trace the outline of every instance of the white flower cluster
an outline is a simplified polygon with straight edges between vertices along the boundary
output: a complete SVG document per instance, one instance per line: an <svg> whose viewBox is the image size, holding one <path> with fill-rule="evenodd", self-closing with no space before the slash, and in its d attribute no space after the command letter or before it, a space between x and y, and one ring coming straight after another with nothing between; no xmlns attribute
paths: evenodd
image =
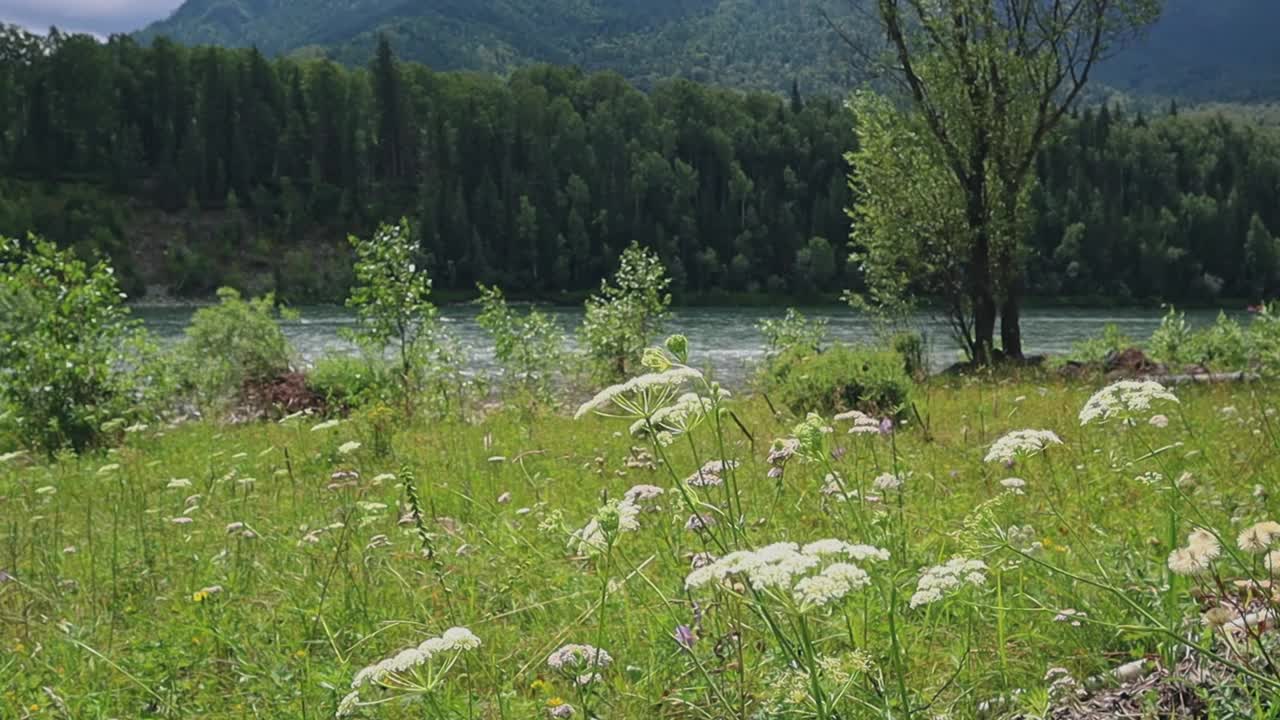
<svg viewBox="0 0 1280 720"><path fill-rule="evenodd" d="M624 532L633 532L639 529L639 515L642 508L633 500L628 498L620 501L612 501L601 507L593 518L582 528L571 534L570 546L575 547L578 554L588 556L597 555L607 549L611 539Z"/></svg>
<svg viewBox="0 0 1280 720"><path fill-rule="evenodd" d="M910 608L915 608L936 602L967 585L978 586L985 584L987 565L980 560L957 557L942 565L926 568L918 581L916 591L910 599Z"/></svg>
<svg viewBox="0 0 1280 720"><path fill-rule="evenodd" d="M636 505L640 505L645 502L659 499L665 492L663 488L652 485L644 484L632 486L624 495L624 501Z"/></svg>
<svg viewBox="0 0 1280 720"><path fill-rule="evenodd" d="M848 412L837 414L832 420L836 422L852 421L852 426L848 433L851 434L879 434L881 431L881 423L874 418L860 411L854 410Z"/></svg>
<svg viewBox="0 0 1280 720"><path fill-rule="evenodd" d="M1158 382L1147 380L1142 381L1124 380L1112 384L1100 390L1089 399L1079 413L1079 419L1082 426L1097 422L1105 422L1115 418L1130 419L1134 416L1148 412L1155 403L1164 401L1178 403L1177 397Z"/></svg>
<svg viewBox="0 0 1280 720"><path fill-rule="evenodd" d="M731 460L726 462L719 460L712 460L707 462L697 471L684 480L686 484L692 487L706 487L719 486L723 484L723 474L726 469L733 469L737 467L737 461Z"/></svg>
<svg viewBox="0 0 1280 720"><path fill-rule="evenodd" d="M1212 564L1221 554L1221 546L1216 536L1204 529L1197 529L1188 536L1186 547L1178 548L1171 552L1167 561L1169 569L1174 573L1179 575L1196 576L1204 574L1211 568Z"/></svg>
<svg viewBox="0 0 1280 720"><path fill-rule="evenodd" d="M575 676L574 683L580 686L584 686L601 679L600 671L610 666L613 660L607 651L587 644L566 644L549 655L547 659L547 666L554 670Z"/></svg>
<svg viewBox="0 0 1280 720"><path fill-rule="evenodd" d="M631 436L642 437L651 432L655 434L661 439L669 439L679 434L689 432L699 425L712 410L713 404L711 400L694 393L685 393L677 398L674 403L656 408L649 416L636 419L629 428Z"/></svg>
<svg viewBox="0 0 1280 720"><path fill-rule="evenodd" d="M362 687L377 686L419 694L430 692L434 687L426 687L415 677L417 668L442 656L448 656L447 664L451 664L460 653L477 649L481 646L481 640L466 627L454 627L445 631L441 636L429 638L417 646L409 648L360 670L354 677L351 684L352 691L341 700L336 715L342 717L351 714L361 703L359 693Z"/></svg>
<svg viewBox="0 0 1280 720"><path fill-rule="evenodd" d="M575 419L580 419L592 413L601 413L612 405L620 409L629 417L650 417L654 411L668 400L675 389L688 382L702 379L702 373L692 368L680 366L661 372L638 376L626 382L608 387L596 394L592 399L580 406L575 415Z"/></svg>
<svg viewBox="0 0 1280 720"><path fill-rule="evenodd" d="M1062 445L1062 441L1054 432L1047 430L1039 430L1026 429L1010 432L998 439L991 447L984 459L987 463L999 462L1007 464L1011 464L1020 457L1027 456L1032 456L1042 452L1052 445Z"/></svg>
<svg viewBox="0 0 1280 720"><path fill-rule="evenodd" d="M776 543L753 551L737 551L695 569L685 578L686 589L695 590L713 584L717 585L732 577L744 577L754 590L773 593L794 603L801 612L835 603L849 593L869 585L870 578L863 569L845 560L864 562L885 561L889 556L888 551L868 545L853 544L837 539L824 539L802 546L789 542Z"/></svg>

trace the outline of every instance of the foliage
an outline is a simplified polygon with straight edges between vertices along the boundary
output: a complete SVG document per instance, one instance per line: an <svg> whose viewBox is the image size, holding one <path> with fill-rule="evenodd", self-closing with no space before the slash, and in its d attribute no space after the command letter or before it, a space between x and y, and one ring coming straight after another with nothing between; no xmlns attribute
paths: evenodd
<svg viewBox="0 0 1280 720"><path fill-rule="evenodd" d="M857 149L847 154L851 194L857 200L849 212L851 219L851 260L861 268L866 292L846 294L853 308L868 307L887 318L904 315L913 308L916 294L942 299L945 316L957 342L970 358L976 353L972 328L972 304L967 283L967 260L973 243L964 218L964 201L955 178L946 171L935 144L930 142L918 116L903 112L886 99L870 92L856 93L850 105L856 125Z"/></svg>
<svg viewBox="0 0 1280 720"><path fill-rule="evenodd" d="M843 344L835 344L820 352L799 345L785 351L767 363L762 370L761 384L764 391L798 415L810 412L818 412L826 415L853 410L874 414L895 415L905 411L913 393L913 381L906 371L902 356L894 352L862 349Z"/></svg>
<svg viewBox="0 0 1280 720"><path fill-rule="evenodd" d="M813 351L821 350L827 339L827 323L825 319L810 320L794 308L788 308L784 316L778 319L765 319L756 326L765 341L766 356L773 356L797 347Z"/></svg>
<svg viewBox="0 0 1280 720"><path fill-rule="evenodd" d="M500 288L479 286L481 311L475 321L492 336L494 343L494 357L502 367L505 381L538 402L549 403L554 399L555 379L564 372L568 356L565 350L565 338L563 332L553 320L534 308L521 317L511 309Z"/></svg>
<svg viewBox="0 0 1280 720"><path fill-rule="evenodd" d="M1021 358L1020 304L1025 272L1022 262L1029 223L1028 205L1036 161L1048 139L1081 94L1095 65L1118 43L1139 32L1159 16L1160 0L1100 0L1096 2L1023 2L1007 9L990 0L953 0L924 4L883 0L875 5L887 51L895 60L889 68L898 78L910 103L911 127L918 128L928 150L924 156L935 170L949 176L958 202L943 204L943 210L962 209L963 220L952 229L967 245L958 260L969 307L954 324L974 362L989 364L996 359L995 326L998 314L1003 355ZM904 182L933 182L933 177L902 176ZM873 185L872 191L899 194L896 190ZM851 39L854 51L866 52Z"/></svg>
<svg viewBox="0 0 1280 720"><path fill-rule="evenodd" d="M919 381L924 379L928 376L930 369L925 336L917 331L904 330L894 333L889 340L889 346L902 360L905 372L911 377Z"/></svg>
<svg viewBox="0 0 1280 720"><path fill-rule="evenodd" d="M618 268L611 281L602 281L599 292L587 300L585 317L579 332L587 360L595 377L606 381L620 379L638 367L642 352L660 329L672 297L666 292L671 281L656 254L633 243L622 254Z"/></svg>
<svg viewBox="0 0 1280 720"><path fill-rule="evenodd" d="M1195 333L1184 313L1178 312L1175 307L1170 307L1151 337L1148 344L1153 357L1159 361L1169 363L1180 363L1195 362L1189 358L1195 357Z"/></svg>
<svg viewBox="0 0 1280 720"><path fill-rule="evenodd" d="M1087 338L1073 344L1070 350L1063 360L1087 364L1098 364L1102 363L1115 354L1135 346L1134 341L1123 333L1115 323L1108 323L1104 327L1100 336Z"/></svg>
<svg viewBox="0 0 1280 720"><path fill-rule="evenodd" d="M42 37L17 31L1 34L0 114L0 233L21 236L33 230L86 258L96 253L110 259L124 290L136 298L149 288L185 297L206 297L226 285L252 297L271 291L288 303L345 301L353 279L347 233L372 234L383 219L409 216L419 246L418 265L433 278L433 291L472 292L477 282L500 285L510 297L569 300L596 289L631 241L652 249L670 271L675 299L696 299L722 292L799 296L848 290L875 300L875 267L841 258L853 201L840 157L855 147L850 114L829 95L812 93L801 77L801 101L656 76L645 92L609 73L588 74L571 67L532 67L501 76L438 72L411 63L366 67L374 46L350 68L296 55L271 59L247 49L185 48L158 41L146 47L117 36L104 42L60 34ZM1085 105L1056 131L1034 165L1038 183L1029 200L1025 289L1028 295L1203 303L1269 296L1262 229L1280 233L1280 206L1271 201L1280 178L1280 131L1208 111ZM920 229L952 210L940 200L948 185L897 183L902 217ZM958 254L919 255L902 247L905 288L913 296L938 296L932 273L917 270ZM921 133L920 125L889 114L889 129ZM917 164L915 142L903 145L902 170ZM816 238L830 241L835 274L821 286L829 254ZM923 234L904 241L937 246L947 239ZM802 15L777 6L774 16ZM749 2L731 11L751 15Z"/></svg>
<svg viewBox="0 0 1280 720"><path fill-rule="evenodd" d="M266 381L289 371L294 352L279 323L280 319L296 319L296 314L278 306L272 294L246 300L233 288L219 288L218 293L219 303L196 311L186 332L186 338L180 349L185 384L194 391L198 404L208 407L236 399L247 385Z"/></svg>
<svg viewBox="0 0 1280 720"><path fill-rule="evenodd" d="M129 314L111 267L101 260L90 264L34 235L26 241L0 236L0 408L3 412L2 424L11 425L20 443L51 453L66 446L80 452L105 440L105 425L127 423L146 416L167 389L168 379L156 361L155 350Z"/></svg>
<svg viewBox="0 0 1280 720"><path fill-rule="evenodd" d="M663 397L663 427L691 427L670 444L626 432L629 419L538 417L536 425L516 409L489 412L482 421L413 417L376 405L347 422L295 416L279 423L233 425L200 421L131 432L116 453L54 458L0 455L0 497L6 498L0 601L0 642L6 666L0 716L135 717L140 707L157 716L237 717L253 697L261 720L333 716L360 669L445 635L448 627L471 627L482 644L461 661L442 651L415 676L397 662L383 690L360 685L362 705L353 717L547 717L549 708L575 705L575 717L647 718L666 713L703 717L906 718L920 711L965 720L992 715L1086 715L1111 700L1129 714L1273 717L1278 709L1274 635L1219 627L1223 620L1276 607L1262 587L1270 559L1236 536L1277 515L1271 481L1280 470L1273 384L1178 387L1177 398L1095 427L1076 415L1098 388L1039 377L1030 382L947 380L913 396L929 429L908 422L881 433L879 418L817 416L782 424L761 397L726 397L684 364L663 380L633 381L607 396L628 401ZM691 588L694 568L760 556L764 550L799 564L806 581L840 563L846 586L745 576L742 570ZM1169 560L1186 556L1187 534L1202 528L1221 539L1212 564L1197 576L1170 575ZM597 680L547 663L558 647L587 643L608 651ZM1168 654L1181 661L1129 685L1135 665ZM112 623L94 622L113 602L124 609ZM690 361L678 340L664 363ZM23 614L35 597L48 612ZM985 462L997 446L1011 454ZM430 697L407 698L418 684Z"/></svg>
<svg viewBox="0 0 1280 720"><path fill-rule="evenodd" d="M317 360L306 374L308 387L324 398L329 406L340 408L359 408L378 403L392 403L399 392L400 382L394 366L380 356L364 355L328 355Z"/></svg>
<svg viewBox="0 0 1280 720"><path fill-rule="evenodd" d="M436 308L430 301L432 281L419 267L416 258L418 246L407 220L403 220L397 225L384 225L367 240L351 236L350 241L357 254L355 269L356 283L347 304L357 312L358 325L351 337L369 352L381 354L389 350L396 354L403 402L408 406L419 393L427 392L434 400L445 397L449 388L459 383L462 362L452 341L440 325Z"/></svg>

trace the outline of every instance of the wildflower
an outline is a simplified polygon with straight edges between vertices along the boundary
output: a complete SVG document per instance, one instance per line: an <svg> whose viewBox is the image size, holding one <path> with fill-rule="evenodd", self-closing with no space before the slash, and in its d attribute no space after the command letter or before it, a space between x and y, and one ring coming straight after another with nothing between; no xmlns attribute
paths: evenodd
<svg viewBox="0 0 1280 720"><path fill-rule="evenodd" d="M351 714L356 708L359 702L359 692L353 690L340 700L335 717L341 718Z"/></svg>
<svg viewBox="0 0 1280 720"><path fill-rule="evenodd" d="M686 625L679 625L672 634L678 646L685 651L691 650L697 639L694 633L690 627Z"/></svg>
<svg viewBox="0 0 1280 720"><path fill-rule="evenodd" d="M1186 547L1178 548L1171 552L1167 561L1169 569L1176 574L1190 576L1202 575L1210 569L1213 561L1220 555L1221 549L1217 538L1210 533L1202 529L1198 529L1188 536L1188 543Z"/></svg>
<svg viewBox="0 0 1280 720"><path fill-rule="evenodd" d="M688 382L702 379L702 373L694 369L681 366L657 373L642 375L623 383L611 386L602 390L590 400L579 407L574 417L580 419L592 413L601 414L612 405L625 413L624 417L646 418L669 401L674 390Z"/></svg>
<svg viewBox="0 0 1280 720"><path fill-rule="evenodd" d="M1052 445L1062 445L1061 439L1052 431L1027 429L1009 432L994 443L985 457L984 462L990 463L995 462L1012 463L1021 457L1039 454Z"/></svg>
<svg viewBox="0 0 1280 720"><path fill-rule="evenodd" d="M1201 623L1206 627L1213 629L1218 629L1228 624L1236 618L1236 614L1228 608L1221 606L1215 606L1204 613L1201 619Z"/></svg>
<svg viewBox="0 0 1280 720"><path fill-rule="evenodd" d="M685 525L685 529L689 531L702 531L717 524L715 518L705 514L694 514L689 517Z"/></svg>
<svg viewBox="0 0 1280 720"><path fill-rule="evenodd" d="M822 448L825 441L825 436L833 432L833 428L827 425L821 417L815 413L809 413L804 421L796 425L791 432L798 443L798 452L803 456L813 459L823 457Z"/></svg>
<svg viewBox="0 0 1280 720"><path fill-rule="evenodd" d="M1179 402L1175 395L1158 382L1147 380L1142 381L1124 380L1112 384L1100 390L1091 397L1079 413L1079 419L1082 426L1098 422L1105 422L1116 418L1127 419L1150 410L1155 402Z"/></svg>
<svg viewBox="0 0 1280 720"><path fill-rule="evenodd" d="M911 598L909 604L912 609L937 601L967 585L976 586L984 584L986 580L985 571L987 567L984 561L957 557L942 565L926 568L917 583L917 589Z"/></svg>
<svg viewBox="0 0 1280 720"><path fill-rule="evenodd" d="M353 453L362 446L360 442L354 441L349 441L339 446L337 452L341 455L349 455Z"/></svg>
<svg viewBox="0 0 1280 720"><path fill-rule="evenodd" d="M311 428L311 432L318 432L336 427L342 422L336 418L319 423Z"/></svg>
<svg viewBox="0 0 1280 720"><path fill-rule="evenodd" d="M691 567L694 571L708 566L715 562L717 558L712 554L708 552L700 552L693 555L691 559Z"/></svg>
<svg viewBox="0 0 1280 720"><path fill-rule="evenodd" d="M1081 619L1087 617L1087 613L1070 608L1068 608L1059 612L1054 618L1054 622L1069 624L1074 627L1082 627Z"/></svg>
<svg viewBox="0 0 1280 720"><path fill-rule="evenodd" d="M852 426L848 432L850 434L879 434L881 431L881 422L870 416L857 410L847 412L836 415L833 419L834 422L852 421Z"/></svg>
<svg viewBox="0 0 1280 720"><path fill-rule="evenodd" d="M1243 551L1253 554L1260 554L1268 551L1276 541L1280 539L1280 523L1272 521L1265 521L1256 524L1241 532L1237 540L1239 548Z"/></svg>
<svg viewBox="0 0 1280 720"><path fill-rule="evenodd" d="M463 627L451 627L442 634L442 639L447 646L446 650L461 651L473 650L481 647L481 640L471 631L467 628Z"/></svg>
<svg viewBox="0 0 1280 720"><path fill-rule="evenodd" d="M571 705L562 701L558 698L553 698L548 701L548 713L551 718L559 719L570 718L574 716L576 712L575 708Z"/></svg>
<svg viewBox="0 0 1280 720"><path fill-rule="evenodd" d="M1264 558L1264 565L1272 578L1280 578L1280 550L1276 550L1268 553Z"/></svg>
<svg viewBox="0 0 1280 720"><path fill-rule="evenodd" d="M613 501L601 507L587 525L572 534L570 544L575 546L579 555L595 555L606 550L619 533L633 532L639 529L638 517L640 509L634 502L625 499L621 501Z"/></svg>
<svg viewBox="0 0 1280 720"><path fill-rule="evenodd" d="M1000 482L1001 486L1016 494L1024 494L1024 490L1026 486L1026 481L1020 478L1006 478Z"/></svg>
<svg viewBox="0 0 1280 720"><path fill-rule="evenodd" d="M613 660L607 651L585 644L566 644L549 655L547 659L547 665L554 670L575 673L586 670L594 670L607 668Z"/></svg>
<svg viewBox="0 0 1280 720"><path fill-rule="evenodd" d="M184 516L180 516L169 519L171 523L177 525L184 525L192 523L193 519L189 517Z"/></svg>
<svg viewBox="0 0 1280 720"><path fill-rule="evenodd" d="M873 486L878 490L884 492L901 489L904 480L901 476L889 473L884 473L877 477L873 482Z"/></svg>
<svg viewBox="0 0 1280 720"><path fill-rule="evenodd" d="M624 500L636 504L649 500L653 500L661 497L665 492L662 488L652 485L642 484L631 487L624 495Z"/></svg>
<svg viewBox="0 0 1280 720"><path fill-rule="evenodd" d="M1169 423L1169 419L1166 415L1160 414L1152 416L1148 422L1153 427L1163 429L1168 427Z"/></svg>
<svg viewBox="0 0 1280 720"><path fill-rule="evenodd" d="M222 586L218 585L215 585L203 588L194 593L193 592L192 600L198 603L202 602L214 595L221 593L223 590Z"/></svg>
<svg viewBox="0 0 1280 720"><path fill-rule="evenodd" d="M499 504L509 504L512 499L512 494L508 491L499 495L495 501Z"/></svg>
<svg viewBox="0 0 1280 720"><path fill-rule="evenodd" d="M184 478L175 478L170 480L169 480L166 486L167 489L178 489L189 488L192 484L191 480Z"/></svg>

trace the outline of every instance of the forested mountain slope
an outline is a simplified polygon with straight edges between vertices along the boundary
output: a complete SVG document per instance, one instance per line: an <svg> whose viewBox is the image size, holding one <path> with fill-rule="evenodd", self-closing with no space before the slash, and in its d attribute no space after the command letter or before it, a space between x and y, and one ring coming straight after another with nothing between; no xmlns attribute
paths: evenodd
<svg viewBox="0 0 1280 720"><path fill-rule="evenodd" d="M324 55L348 64L363 65L371 57L378 33L387 33L401 56L442 70L463 69L503 72L535 62L580 65L588 70L615 69L643 88L670 76L742 88L787 89L796 80L805 91L842 94L860 80L852 70L844 47L821 15L826 10L851 37L874 41L875 34L857 7L868 0L189 0L170 17L138 33L146 41L165 34L181 43L258 48L269 55L296 53ZM1253 101L1280 97L1280 46L1273 37L1280 24L1280 3L1263 0L1167 0L1165 15L1148 36L1121 51L1100 70L1099 78L1122 91L1195 100Z"/></svg>

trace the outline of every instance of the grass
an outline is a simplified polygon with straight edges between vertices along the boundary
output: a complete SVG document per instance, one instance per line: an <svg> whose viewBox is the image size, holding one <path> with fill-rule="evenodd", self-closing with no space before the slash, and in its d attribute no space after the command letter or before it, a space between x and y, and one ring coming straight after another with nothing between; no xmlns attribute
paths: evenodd
<svg viewBox="0 0 1280 720"><path fill-rule="evenodd" d="M1230 550L1244 525L1280 517L1273 481L1280 469L1274 413L1280 390L1267 385L1181 389L1168 427L1080 426L1075 415L1097 386L1030 380L989 384L967 381L929 384L919 393L919 417L891 437L828 434L825 449L845 448L839 461L788 461L781 482L767 478L770 442L791 434L795 419L773 418L762 399L735 400L722 433L728 457L742 461L734 474L744 521L735 531L729 513L715 537L737 548L832 537L887 547L891 560L865 566L872 584L833 609L796 614L742 591L684 591L691 554L715 548L711 535L685 530L688 515L670 478L689 476L719 443L710 423L664 450L630 438L624 421L500 411L466 423L361 416L315 431L316 419L232 427L201 423L134 432L113 452L46 462L13 457L0 469L0 655L0 718L331 718L357 670L454 625L471 628L484 645L460 656L432 697L362 709L357 717L535 718L563 700L602 718L815 717L821 706L830 717L975 717L982 702L1016 696L1007 713L1044 710L1047 669L1061 665L1082 681L1138 657L1170 657L1178 638L1213 651L1188 579L1168 576L1166 556L1195 526L1213 528ZM640 530L619 534L607 554L577 558L567 544L603 502L642 482L668 488L661 512L640 514ZM913 610L907 604L922 570L958 554L986 562L986 583ZM595 644L615 659L585 691L547 668L547 655L567 642ZM995 438L1021 427L1053 429L1066 443L1009 467L982 461ZM875 476L895 471L906 478L902 493L874 504L836 503L821 493L828 471L865 490ZM1234 660L1263 679L1234 674L1253 716L1264 709L1269 671L1261 658ZM402 468L414 475L431 557L407 511ZM798 686L780 637L795 639L797 660L832 659ZM1014 527L1042 550L1024 557L1003 540ZM672 636L679 624L693 627L698 639L685 653ZM1011 494L999 482L1013 473L1027 481L1025 495ZM1137 477L1191 478L1177 492ZM693 491L710 506L722 507L724 488ZM1079 625L1054 619L1067 608L1081 613ZM1209 706L1226 713L1229 701L1208 697ZM355 482L334 473L357 470Z"/></svg>

